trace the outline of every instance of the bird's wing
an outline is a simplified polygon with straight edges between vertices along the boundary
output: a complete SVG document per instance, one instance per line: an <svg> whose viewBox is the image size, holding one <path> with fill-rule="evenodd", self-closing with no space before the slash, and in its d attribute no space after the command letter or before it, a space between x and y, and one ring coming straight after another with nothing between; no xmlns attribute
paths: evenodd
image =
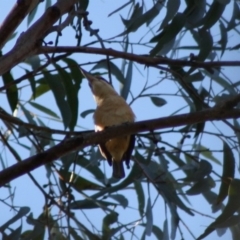
<svg viewBox="0 0 240 240"><path fill-rule="evenodd" d="M135 135L131 135L130 138L129 145L123 157L123 161L124 159L128 168L130 167L129 165L133 149L134 149L135 141Z"/></svg>
<svg viewBox="0 0 240 240"><path fill-rule="evenodd" d="M107 160L110 166L112 166L112 157L108 150L107 149L105 145L105 143L101 143L100 145L99 143L99 148L101 153Z"/></svg>

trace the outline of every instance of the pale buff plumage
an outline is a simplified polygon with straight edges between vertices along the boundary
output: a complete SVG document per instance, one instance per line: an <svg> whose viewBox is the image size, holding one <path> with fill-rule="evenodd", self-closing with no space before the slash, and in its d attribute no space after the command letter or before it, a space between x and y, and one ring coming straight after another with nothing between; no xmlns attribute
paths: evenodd
<svg viewBox="0 0 240 240"><path fill-rule="evenodd" d="M96 77L91 75L82 69L82 72L88 80L91 89L95 100L97 105L97 107L93 117L95 126L95 131L101 131L110 126L117 125L124 123L130 122L134 122L135 116L132 110L122 97L118 95L116 91L112 87L112 86L100 77ZM134 136L130 135L126 136L121 136L111 139L104 144L99 144L100 151L103 157L107 159L110 165L113 165L113 177L118 178L122 178L125 176L123 166L123 161L125 160L128 167L131 155L134 144Z"/></svg>

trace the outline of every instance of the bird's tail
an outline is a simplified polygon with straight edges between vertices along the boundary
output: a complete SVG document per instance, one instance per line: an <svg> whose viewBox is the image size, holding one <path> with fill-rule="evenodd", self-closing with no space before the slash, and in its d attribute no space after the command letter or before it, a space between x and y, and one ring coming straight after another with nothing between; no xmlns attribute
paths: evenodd
<svg viewBox="0 0 240 240"><path fill-rule="evenodd" d="M113 172L112 177L119 179L124 178L125 176L124 168L123 163L123 161L115 161L111 162L113 163Z"/></svg>

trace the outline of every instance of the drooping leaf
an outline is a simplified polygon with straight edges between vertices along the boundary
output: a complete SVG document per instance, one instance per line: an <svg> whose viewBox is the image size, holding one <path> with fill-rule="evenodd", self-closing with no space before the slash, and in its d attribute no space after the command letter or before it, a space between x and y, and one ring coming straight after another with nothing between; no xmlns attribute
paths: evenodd
<svg viewBox="0 0 240 240"><path fill-rule="evenodd" d="M33 99L35 99L36 89L36 83L34 77L35 76L29 76L28 79L31 87ZM26 73L27 74L31 71L26 70L25 69Z"/></svg>
<svg viewBox="0 0 240 240"><path fill-rule="evenodd" d="M69 125L70 130L73 131L74 128L76 124L78 116L78 93L79 87L80 86L76 87L76 84L73 83L73 79L71 75L59 65L55 63L54 65L56 68L58 72L61 79L62 84L63 83L67 99L66 100L70 109L71 113L71 119ZM80 71L78 71L79 73L79 78L80 76Z"/></svg>
<svg viewBox="0 0 240 240"><path fill-rule="evenodd" d="M236 27L237 25L236 20L239 20L240 18L240 11L239 6L236 1L234 1L233 6L233 11L232 16L229 22L228 23L227 29L228 31Z"/></svg>
<svg viewBox="0 0 240 240"><path fill-rule="evenodd" d="M21 207L15 216L14 216L9 220L1 226L0 227L0 231L2 232L12 224L14 223L21 218L25 216L29 213L30 209L29 207Z"/></svg>
<svg viewBox="0 0 240 240"><path fill-rule="evenodd" d="M188 174L188 176L187 177L182 179L184 181L194 182L198 182L202 180L207 176L209 176L212 170L212 166L209 162L205 160L201 160L196 168L192 172L192 174Z"/></svg>
<svg viewBox="0 0 240 240"><path fill-rule="evenodd" d="M169 236L168 224L168 220L166 219L164 220L163 229L163 240L169 240L170 239Z"/></svg>
<svg viewBox="0 0 240 240"><path fill-rule="evenodd" d="M56 171L58 175L60 180L64 181L71 184L71 185L76 191L80 192L84 190L99 190L103 188L103 187L82 177L81 176L76 174L72 172L65 171L64 169L60 169L59 171Z"/></svg>
<svg viewBox="0 0 240 240"><path fill-rule="evenodd" d="M158 97L150 97L151 100L155 106L159 107L163 106L167 103L165 99Z"/></svg>
<svg viewBox="0 0 240 240"><path fill-rule="evenodd" d="M219 0L214 0L205 16L202 20L202 24L205 29L209 29L210 28L219 20L222 15L222 14L225 9L227 3L224 4L219 2Z"/></svg>
<svg viewBox="0 0 240 240"><path fill-rule="evenodd" d="M36 6L36 8L35 6L29 14L28 13L27 21L27 25L28 27L34 18L37 12L38 6Z"/></svg>
<svg viewBox="0 0 240 240"><path fill-rule="evenodd" d="M199 47L199 51L197 59L200 61L204 61L209 55L212 50L213 46L213 41L212 36L208 30L204 29L201 29L197 31L193 30L191 31L193 36Z"/></svg>
<svg viewBox="0 0 240 240"><path fill-rule="evenodd" d="M103 239L110 239L112 234L111 235L111 230L110 225L116 222L117 222L118 218L118 214L115 212L113 212L109 214L104 217L102 225Z"/></svg>
<svg viewBox="0 0 240 240"><path fill-rule="evenodd" d="M29 102L30 105L35 108L38 109L38 110L43 112L48 115L52 117L60 119L59 118L59 116L54 112L50 109L46 107L35 102Z"/></svg>
<svg viewBox="0 0 240 240"><path fill-rule="evenodd" d="M25 108L25 106L21 104L19 104L25 116L30 124L37 125L35 120L34 119L33 113L32 115L31 112Z"/></svg>
<svg viewBox="0 0 240 240"><path fill-rule="evenodd" d="M147 222L146 223L146 227L145 231L147 236L151 236L153 224L153 215L152 211L151 198L149 197L147 202L146 211L146 218Z"/></svg>
<svg viewBox="0 0 240 240"><path fill-rule="evenodd" d="M112 202L99 200L93 199L87 199L83 200L73 201L69 206L70 209L97 209L101 208L105 209L107 207L114 207L118 204Z"/></svg>
<svg viewBox="0 0 240 240"><path fill-rule="evenodd" d="M39 83L41 84L39 85L36 87L35 87L31 97L30 100L35 99L41 96L49 91L50 89L49 84L48 86L47 82L43 83Z"/></svg>
<svg viewBox="0 0 240 240"><path fill-rule="evenodd" d="M185 15L187 16L186 21L186 25L185 23L186 28L191 29L195 28L195 27L199 26L200 23L203 18L204 15L206 10L206 0L202 0L200 1L186 1L187 7L184 11Z"/></svg>
<svg viewBox="0 0 240 240"><path fill-rule="evenodd" d="M163 6L162 2L161 1L157 1L157 3L153 5L153 7L144 13L143 12L143 6L140 6L139 3L136 3L134 10L130 18L131 19L125 19L121 16L122 21L126 28L126 30L114 37L112 38L123 36L130 33L130 32L134 32L139 29L142 25L146 23L147 27L151 22L159 13Z"/></svg>
<svg viewBox="0 0 240 240"><path fill-rule="evenodd" d="M31 65L32 69L33 70L37 70L41 65L40 61L40 57L37 55L33 55L35 56L31 56L27 58L26 58L25 62Z"/></svg>
<svg viewBox="0 0 240 240"><path fill-rule="evenodd" d="M76 92L78 92L81 86L82 80L82 75L80 71L79 66L77 62L70 58L65 58L61 60L66 63L69 68L71 76L73 80L73 81L74 88L76 88Z"/></svg>
<svg viewBox="0 0 240 240"><path fill-rule="evenodd" d="M96 111L93 109L89 109L84 111L79 115L83 118L84 118L88 115L93 113Z"/></svg>
<svg viewBox="0 0 240 240"><path fill-rule="evenodd" d="M109 63L105 60L101 60L103 61L99 61L92 69L93 70L101 68L103 68L110 71L110 73L114 75L120 82L120 83L124 84L125 83L125 79L123 74L120 70L113 62L109 62Z"/></svg>
<svg viewBox="0 0 240 240"><path fill-rule="evenodd" d="M45 10L51 6L52 5L51 0L46 0L45 3Z"/></svg>
<svg viewBox="0 0 240 240"><path fill-rule="evenodd" d="M116 9L107 16L109 17L114 14L121 10L131 3L132 1L131 0L129 1L128 2L123 4L123 5Z"/></svg>
<svg viewBox="0 0 240 240"><path fill-rule="evenodd" d="M195 183L194 184L191 188L186 191L186 194L189 195L195 195L200 194L204 192L208 191L215 186L215 183L212 178L208 177L203 179L202 179Z"/></svg>
<svg viewBox="0 0 240 240"><path fill-rule="evenodd" d="M153 225L152 229L152 233L156 236L157 239L163 239L163 231L158 227L159 226Z"/></svg>
<svg viewBox="0 0 240 240"><path fill-rule="evenodd" d="M97 162L90 161L85 158L81 156L78 156L76 163L78 165L82 167L88 171L93 174L93 175L98 181L103 182L104 182L105 175L103 173L100 169L97 163ZM71 161L72 158L71 155L69 160Z"/></svg>
<svg viewBox="0 0 240 240"><path fill-rule="evenodd" d="M239 192L240 186L240 179L232 179L232 180L229 187L228 195L229 197L226 206L222 212L216 219L216 220L207 227L203 234L198 237L197 240L203 239L216 229L218 226L222 226L228 219L232 217L235 212L240 208L240 200L239 202L240 196L240 190Z"/></svg>
<svg viewBox="0 0 240 240"><path fill-rule="evenodd" d="M180 0L168 0L167 3L166 7L167 11L167 12L164 19L163 20L159 29L160 30L164 28L175 15L177 12L180 6Z"/></svg>
<svg viewBox="0 0 240 240"><path fill-rule="evenodd" d="M143 217L144 212L145 202L145 197L142 185L140 181L134 181L134 186L136 191L138 202L138 209L141 217L142 215Z"/></svg>
<svg viewBox="0 0 240 240"><path fill-rule="evenodd" d="M221 185L219 190L218 197L216 203L217 204L221 203L227 196L229 188L230 182L231 184L231 179L234 178L235 165L235 161L233 153L231 149L227 143L225 142L223 142L223 163L222 180Z"/></svg>
<svg viewBox="0 0 240 240"><path fill-rule="evenodd" d="M66 92L62 81L61 76L57 75L53 75L48 72L44 72L44 77L53 93L56 103L59 109L60 110L64 125L65 128L69 127L72 117L70 106L65 98L66 96Z"/></svg>
<svg viewBox="0 0 240 240"><path fill-rule="evenodd" d="M123 86L120 91L121 96L126 100L128 96L130 90L132 79L133 62L131 61L129 61L127 72Z"/></svg>
<svg viewBox="0 0 240 240"><path fill-rule="evenodd" d="M221 46L221 56L223 56L224 52L225 52L228 40L228 35L227 30L222 21L220 21L220 25L219 26L220 28L221 38L219 42Z"/></svg>
<svg viewBox="0 0 240 240"><path fill-rule="evenodd" d="M177 13L173 19L170 24L165 27L160 34L154 37L149 41L152 42L157 42L156 46L150 51L150 55L153 56L154 56L159 53L164 46L164 45L168 43L177 36L177 35L182 29L185 23L186 18L184 14L180 13Z"/></svg>
<svg viewBox="0 0 240 240"><path fill-rule="evenodd" d="M109 197L113 199L119 203L123 208L126 208L128 205L128 200L124 195L120 194L112 194L107 197Z"/></svg>
<svg viewBox="0 0 240 240"><path fill-rule="evenodd" d="M6 93L9 105L10 105L12 112L15 110L18 102L18 89L16 85L15 83L14 85L14 80L12 75L10 71L7 72L2 75L4 85L6 88Z"/></svg>

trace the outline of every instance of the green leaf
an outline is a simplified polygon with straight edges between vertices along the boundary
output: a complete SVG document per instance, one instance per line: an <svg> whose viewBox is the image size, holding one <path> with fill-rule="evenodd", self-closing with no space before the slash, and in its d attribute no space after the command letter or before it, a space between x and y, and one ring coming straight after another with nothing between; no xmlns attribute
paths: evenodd
<svg viewBox="0 0 240 240"><path fill-rule="evenodd" d="M35 92L34 90L33 93L30 99L30 100L35 99L41 96L49 91L50 89L49 85L47 83L43 83L41 82L39 86L33 88L35 88ZM43 77L42 79L44 79Z"/></svg>
<svg viewBox="0 0 240 240"><path fill-rule="evenodd" d="M130 90L132 79L132 74L133 62L131 61L129 61L126 77L124 82L123 86L120 91L122 97L126 100L128 96Z"/></svg>
<svg viewBox="0 0 240 240"><path fill-rule="evenodd" d="M158 226L154 225L153 224L152 231L154 235L155 235L157 239L164 239L163 236L163 232Z"/></svg>
<svg viewBox="0 0 240 240"><path fill-rule="evenodd" d="M131 0L128 2L123 4L123 5L116 9L107 16L109 17L114 14L121 10L131 3L133 1Z"/></svg>
<svg viewBox="0 0 240 240"><path fill-rule="evenodd" d="M235 21L240 19L240 11L239 6L236 1L234 1L233 6L233 11L231 19L228 23L227 30L229 31L237 26L238 23L235 23L237 22Z"/></svg>
<svg viewBox="0 0 240 240"><path fill-rule="evenodd" d="M105 175L103 173L100 169L96 161L95 163L93 162L88 160L82 156L79 155L77 159L76 164L82 167L88 171L93 174L93 175L98 181L103 182L105 181ZM69 159L71 163L72 161L72 157L70 155Z"/></svg>
<svg viewBox="0 0 240 240"><path fill-rule="evenodd" d="M199 71L197 71L197 72L190 75L187 75L184 80L188 83L198 82L203 80L204 79L204 75Z"/></svg>
<svg viewBox="0 0 240 240"><path fill-rule="evenodd" d="M135 182L134 180L134 187L137 195L138 203L138 208L140 216L143 216L144 214L145 201L145 197L143 189L141 182L136 180Z"/></svg>
<svg viewBox="0 0 240 240"><path fill-rule="evenodd" d="M109 214L104 217L102 225L103 239L110 239L112 234L111 235L111 230L110 225L116 222L117 222L118 218L118 214L114 212L113 212Z"/></svg>
<svg viewBox="0 0 240 240"><path fill-rule="evenodd" d="M114 75L119 81L119 82L123 84L125 83L125 79L122 72L120 70L114 63L110 62L108 64L107 60L102 60L98 62L92 69L93 70L101 68L104 68L111 71L109 72Z"/></svg>
<svg viewBox="0 0 240 240"><path fill-rule="evenodd" d="M165 182L167 183L161 183L157 184L157 189L159 192L164 198L169 203L174 204L189 214L193 216L195 215L190 211L190 210L182 201L178 196L174 187L170 182Z"/></svg>
<svg viewBox="0 0 240 240"><path fill-rule="evenodd" d="M14 240L18 240L21 239L22 225L19 226L19 227L14 230L11 231L11 234L8 235L8 239Z"/></svg>
<svg viewBox="0 0 240 240"><path fill-rule="evenodd" d="M37 6L32 9L32 10L28 15L27 21L27 25L28 27L34 18L37 12L38 6L37 4Z"/></svg>
<svg viewBox="0 0 240 240"><path fill-rule="evenodd" d="M215 183L211 177L206 177L208 178L204 178L195 183L191 188L186 191L186 194L189 195L195 195L200 194L204 192L208 191L215 186Z"/></svg>
<svg viewBox="0 0 240 240"><path fill-rule="evenodd" d="M34 119L34 118L33 114L29 113L31 112L25 108L24 105L20 104L19 104L25 116L30 124L32 124L37 125ZM25 128L24 125L23 127Z"/></svg>
<svg viewBox="0 0 240 240"><path fill-rule="evenodd" d="M222 54L221 52L221 57L222 57L226 49L227 44L228 40L227 30L222 21L220 21L220 25L219 26L220 28L221 38L219 42L221 46Z"/></svg>
<svg viewBox="0 0 240 240"><path fill-rule="evenodd" d="M203 178L209 175L212 171L212 166L209 162L205 160L201 160L198 165L195 171L191 174L185 178L181 180L188 181L190 181L197 182L201 180L203 180Z"/></svg>
<svg viewBox="0 0 240 240"><path fill-rule="evenodd" d="M58 107L61 113L65 129L68 127L69 127L71 120L72 116L71 115L71 110L68 103L65 99L66 95L66 92L64 86L62 82L61 76L57 75L52 75L48 72L43 72L45 79L49 85L50 89L51 89Z"/></svg>
<svg viewBox="0 0 240 240"><path fill-rule="evenodd" d="M231 149L227 143L225 142L223 142L223 165L222 180L217 199L216 204L223 202L226 197L228 193L230 183L232 178L234 178L235 165L235 161L233 153Z"/></svg>
<svg viewBox="0 0 240 240"><path fill-rule="evenodd" d="M21 207L15 216L13 217L0 227L0 231L2 232L12 224L14 223L21 218L27 215L30 210L30 208L28 207Z"/></svg>
<svg viewBox="0 0 240 240"><path fill-rule="evenodd" d="M80 200L71 202L71 204L69 204L69 208L72 209L97 209L101 208L105 209L107 207L112 206L116 206L117 204L110 202L99 200L91 199L87 199L85 200Z"/></svg>
<svg viewBox="0 0 240 240"><path fill-rule="evenodd" d="M71 76L74 82L74 86L77 90L78 91L79 91L82 81L83 78L79 68L79 66L77 62L70 58L65 58L61 60L66 63L69 68Z"/></svg>
<svg viewBox="0 0 240 240"><path fill-rule="evenodd" d="M240 179L233 179L230 184L228 194L229 197L226 206L222 212L216 219L216 220L207 227L203 234L198 237L197 240L198 240L202 239L207 236L217 228L219 227L217 226L221 226L232 217L235 212L240 208L240 200L239 202L240 196L240 190L239 192L240 186Z"/></svg>
<svg viewBox="0 0 240 240"><path fill-rule="evenodd" d="M209 150L210 149L202 145L197 145L197 149L200 151L201 155L208 159L213 161L215 163L219 165L221 165L221 163L218 159L214 157L213 153Z"/></svg>
<svg viewBox="0 0 240 240"><path fill-rule="evenodd" d="M30 64L33 70L37 70L41 65L40 61L40 57L38 55L35 55L31 56L25 59L25 63L29 64L29 66Z"/></svg>
<svg viewBox="0 0 240 240"><path fill-rule="evenodd" d="M207 30L205 29L201 29L197 31L193 30L191 31L193 36L195 40L198 44L199 48L199 53L197 58L199 61L203 61L208 57L212 50L213 45L213 41L211 33Z"/></svg>
<svg viewBox="0 0 240 240"><path fill-rule="evenodd" d="M59 179L65 182L70 183L73 188L80 193L84 190L99 190L103 188L103 186L99 185L84 178L72 172L69 172L63 169L61 169L58 171L56 170L57 173L59 177Z"/></svg>
<svg viewBox="0 0 240 240"><path fill-rule="evenodd" d="M96 111L94 109L91 109L83 111L80 115L83 119L84 118L88 115L93 113Z"/></svg>
<svg viewBox="0 0 240 240"><path fill-rule="evenodd" d="M49 225L48 226L52 224L52 220L51 216L46 216L46 212L42 212L37 219L29 218L28 219L34 226L34 228L28 237L28 239L40 240L44 240L45 230L45 225Z"/></svg>
<svg viewBox="0 0 240 240"><path fill-rule="evenodd" d="M73 131L75 126L77 122L78 116L78 93L79 87L78 85L78 89L73 82L73 80L70 73L69 73L59 65L55 63L54 65L59 73L59 75L64 86L66 97L67 95L67 99L66 99L71 112L71 120L68 126L71 131ZM80 75L80 70L79 72L79 77Z"/></svg>
<svg viewBox="0 0 240 240"><path fill-rule="evenodd" d="M225 10L226 4L219 3L219 1L217 0L213 0L215 1L211 4L210 8L203 19L202 20L202 24L206 30L210 28L220 19L222 15L224 10Z"/></svg>
<svg viewBox="0 0 240 240"><path fill-rule="evenodd" d="M40 111L41 111L50 116L56 118L60 119L58 115L50 109L37 103L33 102L29 102L30 105L35 108L39 110Z"/></svg>
<svg viewBox="0 0 240 240"><path fill-rule="evenodd" d="M124 195L118 194L114 194L107 196L115 200L116 201L124 208L128 207L128 200Z"/></svg>
<svg viewBox="0 0 240 240"><path fill-rule="evenodd" d="M4 84L5 88L6 86L6 91L8 102L11 108L11 109L13 113L16 108L18 103L18 89L15 83L14 84L14 80L10 71L7 72L2 75L2 76Z"/></svg>
<svg viewBox="0 0 240 240"><path fill-rule="evenodd" d="M212 74L205 70L199 70L202 71L205 75L205 76L210 78L214 80L217 83L225 89L222 90L227 90L232 96L237 94L236 90L232 83L230 83L225 79L224 78L219 76L219 73L221 72L216 71Z"/></svg>
<svg viewBox="0 0 240 240"><path fill-rule="evenodd" d="M164 239L168 240L171 238L169 238L168 223L168 219L165 219L163 226L163 231Z"/></svg>
<svg viewBox="0 0 240 240"><path fill-rule="evenodd" d="M150 51L150 55L153 56L154 56L159 53L164 46L165 44L169 43L172 39L176 38L177 34L181 31L184 26L186 19L185 15L181 13L177 13L170 24L165 27L161 33L150 40L150 42L157 42L156 46Z"/></svg>
<svg viewBox="0 0 240 240"><path fill-rule="evenodd" d="M153 7L143 14L143 7L138 5L140 4L138 3L136 4L134 10L134 11L130 19L131 20L126 20L121 17L123 22L127 29L122 33L118 35L117 36L117 37L122 36L131 32L135 32L138 29L144 24L146 23L147 27L151 22L159 13L163 6L163 4L159 1L158 0L156 4L153 4Z"/></svg>
<svg viewBox="0 0 240 240"><path fill-rule="evenodd" d="M187 5L187 7L184 11L184 13L187 17L185 26L189 29L192 29L196 27L200 26L200 23L203 18L204 14L205 16L206 6L206 1L195 1L189 0L191 1L186 1Z"/></svg>
<svg viewBox="0 0 240 240"><path fill-rule="evenodd" d="M33 98L35 98L36 90L36 83L33 75L30 75L28 78L29 82L31 87L32 93ZM30 71L26 70L25 69L26 74L30 73Z"/></svg>
<svg viewBox="0 0 240 240"><path fill-rule="evenodd" d="M151 236L153 224L153 215L152 211L151 198L149 197L147 201L146 212L146 218L147 222L146 223L146 227L145 231L147 236Z"/></svg>
<svg viewBox="0 0 240 240"><path fill-rule="evenodd" d="M155 106L159 107L163 106L167 103L165 99L158 97L150 97L151 100Z"/></svg>
<svg viewBox="0 0 240 240"><path fill-rule="evenodd" d="M51 6L52 5L51 0L46 0L45 3L45 10Z"/></svg>
<svg viewBox="0 0 240 240"><path fill-rule="evenodd" d="M167 11L167 12L164 19L163 20L159 29L160 30L164 28L166 25L167 27L168 22L174 17L178 10L180 6L180 0L168 0L167 3L166 7Z"/></svg>

